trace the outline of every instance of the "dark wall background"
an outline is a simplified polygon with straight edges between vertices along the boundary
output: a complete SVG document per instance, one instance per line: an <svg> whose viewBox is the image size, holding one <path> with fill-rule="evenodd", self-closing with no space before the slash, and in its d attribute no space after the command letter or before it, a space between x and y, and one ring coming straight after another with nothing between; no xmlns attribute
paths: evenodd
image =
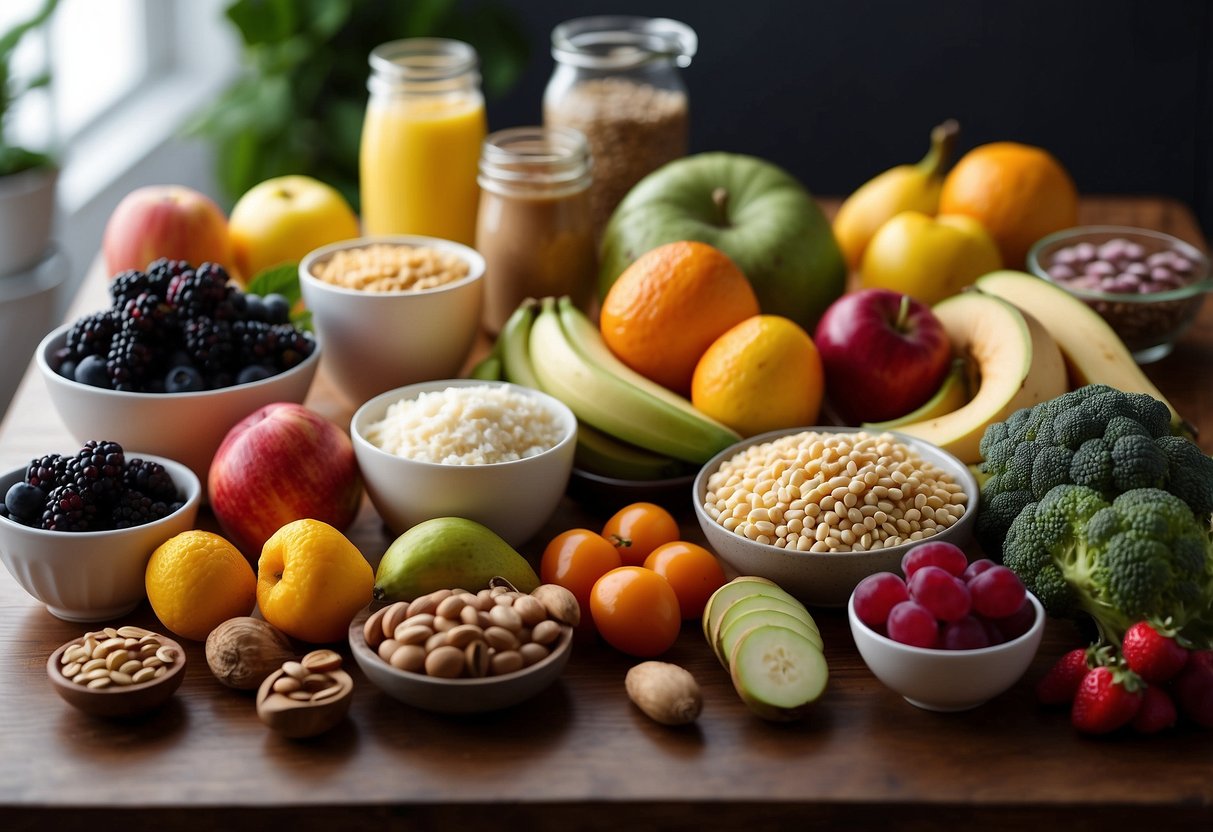
<svg viewBox="0 0 1213 832"><path fill-rule="evenodd" d="M1195 208L1207 235L1213 230L1211 127L1213 123L1213 4L1206 0L1009 0L653 0L646 2L571 0L507 0L523 21L533 50L523 81L508 97L489 103L490 129L541 122L541 96L554 64L549 50L551 28L562 20L593 14L631 14L672 17L690 24L699 34L699 53L684 75L690 93L692 151L725 150L755 154L781 164L817 194L846 194L876 173L895 164L917 160L926 151L930 127L950 116L961 121L960 151L994 140L1016 140L1046 147L1062 161L1084 193L1170 194Z"/></svg>

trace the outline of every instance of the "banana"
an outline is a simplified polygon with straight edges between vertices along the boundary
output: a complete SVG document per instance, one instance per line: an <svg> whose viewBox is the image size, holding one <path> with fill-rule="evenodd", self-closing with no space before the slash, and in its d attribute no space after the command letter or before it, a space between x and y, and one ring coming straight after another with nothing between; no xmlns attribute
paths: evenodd
<svg viewBox="0 0 1213 832"><path fill-rule="evenodd" d="M503 378L510 382L535 389L541 389L531 364L529 340L532 324L540 304L535 299L527 298L516 309L507 320L500 332L496 346L500 353L502 361Z"/></svg>
<svg viewBox="0 0 1213 832"><path fill-rule="evenodd" d="M660 397L634 381L640 377L612 356L594 326L578 312L569 317L581 316L589 326L570 336L563 326L555 298L545 298L540 312L532 324L529 341L531 362L541 388L562 401L584 422L630 444L692 463L700 463L741 438L728 428L698 413L689 402L667 391Z"/></svg>
<svg viewBox="0 0 1213 832"><path fill-rule="evenodd" d="M685 464L668 456L661 455L623 442L583 423L579 423L574 463L577 468L588 473L619 479L638 481L653 481L677 477L688 473Z"/></svg>
<svg viewBox="0 0 1213 832"><path fill-rule="evenodd" d="M960 128L955 120L948 120L932 129L931 149L919 163L900 165L883 172L861 186L844 201L835 217L833 229L849 268L853 271L859 268L864 250L880 226L897 214L911 209L933 216L937 213L945 168L950 158Z"/></svg>
<svg viewBox="0 0 1213 832"><path fill-rule="evenodd" d="M501 357L491 352L469 370L468 378L484 381L496 381L503 380L503 369Z"/></svg>

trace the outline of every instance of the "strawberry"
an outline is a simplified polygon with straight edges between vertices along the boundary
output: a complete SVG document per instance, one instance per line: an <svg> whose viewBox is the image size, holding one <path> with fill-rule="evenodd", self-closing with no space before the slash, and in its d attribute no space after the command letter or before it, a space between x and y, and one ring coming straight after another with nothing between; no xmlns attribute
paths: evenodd
<svg viewBox="0 0 1213 832"><path fill-rule="evenodd" d="M1126 631L1122 646L1122 651L1126 664L1145 681L1152 684L1168 681L1177 675L1187 662L1189 651L1176 640L1176 631L1163 624L1156 625L1143 621L1134 624Z"/></svg>
<svg viewBox="0 0 1213 832"><path fill-rule="evenodd" d="M1038 682L1035 689L1038 701L1046 705L1067 705L1073 702L1080 685L1090 669L1088 658L1088 649L1076 648L1063 655Z"/></svg>
<svg viewBox="0 0 1213 832"><path fill-rule="evenodd" d="M1161 686L1151 685L1145 689L1141 705L1131 723L1134 731L1140 734L1154 734L1174 726L1177 720L1177 713L1175 705L1171 697Z"/></svg>
<svg viewBox="0 0 1213 832"><path fill-rule="evenodd" d="M1099 666L1090 670L1083 679L1075 698L1071 713L1071 721L1075 728L1081 732L1091 734L1103 734L1112 732L1129 723L1135 716L1141 705L1144 693L1141 679L1133 672L1118 666Z"/></svg>
<svg viewBox="0 0 1213 832"><path fill-rule="evenodd" d="M1184 716L1201 726L1213 729L1213 651L1201 650L1192 652L1185 667L1175 679L1172 686L1176 701Z"/></svg>

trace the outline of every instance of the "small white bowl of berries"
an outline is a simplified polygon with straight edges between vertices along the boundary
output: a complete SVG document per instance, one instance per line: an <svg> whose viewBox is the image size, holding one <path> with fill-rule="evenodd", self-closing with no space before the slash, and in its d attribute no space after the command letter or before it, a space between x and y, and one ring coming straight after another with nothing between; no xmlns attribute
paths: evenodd
<svg viewBox="0 0 1213 832"><path fill-rule="evenodd" d="M853 639L867 666L877 678L916 707L934 711L961 711L977 707L1011 688L1030 666L1043 636L1045 615L1039 600L1029 594L1013 571L984 559L969 563L964 551L945 541L928 541L909 550L901 562L902 576L891 572L874 573L858 584L847 605Z"/></svg>

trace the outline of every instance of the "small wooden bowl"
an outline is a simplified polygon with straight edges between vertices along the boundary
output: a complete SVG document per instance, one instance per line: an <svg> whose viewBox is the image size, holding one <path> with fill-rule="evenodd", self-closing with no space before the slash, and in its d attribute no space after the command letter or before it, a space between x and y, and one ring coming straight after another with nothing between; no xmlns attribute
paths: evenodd
<svg viewBox="0 0 1213 832"><path fill-rule="evenodd" d="M114 685L98 689L90 689L63 676L61 657L69 648L83 643L83 636L63 644L52 653L47 662L47 672L53 688L69 704L91 715L109 718L129 717L149 711L167 701L179 687L185 676L186 653L179 643L160 634L156 634L161 645L174 649L179 657L160 678L141 683L124 686Z"/></svg>
<svg viewBox="0 0 1213 832"><path fill-rule="evenodd" d="M268 676L261 684L256 699L256 708L259 718L273 730L291 738L305 738L323 733L333 728L347 716L352 699L353 679L343 670L331 670L326 672L342 690L320 701L299 701L272 690L274 683L286 674L285 669L279 669Z"/></svg>

